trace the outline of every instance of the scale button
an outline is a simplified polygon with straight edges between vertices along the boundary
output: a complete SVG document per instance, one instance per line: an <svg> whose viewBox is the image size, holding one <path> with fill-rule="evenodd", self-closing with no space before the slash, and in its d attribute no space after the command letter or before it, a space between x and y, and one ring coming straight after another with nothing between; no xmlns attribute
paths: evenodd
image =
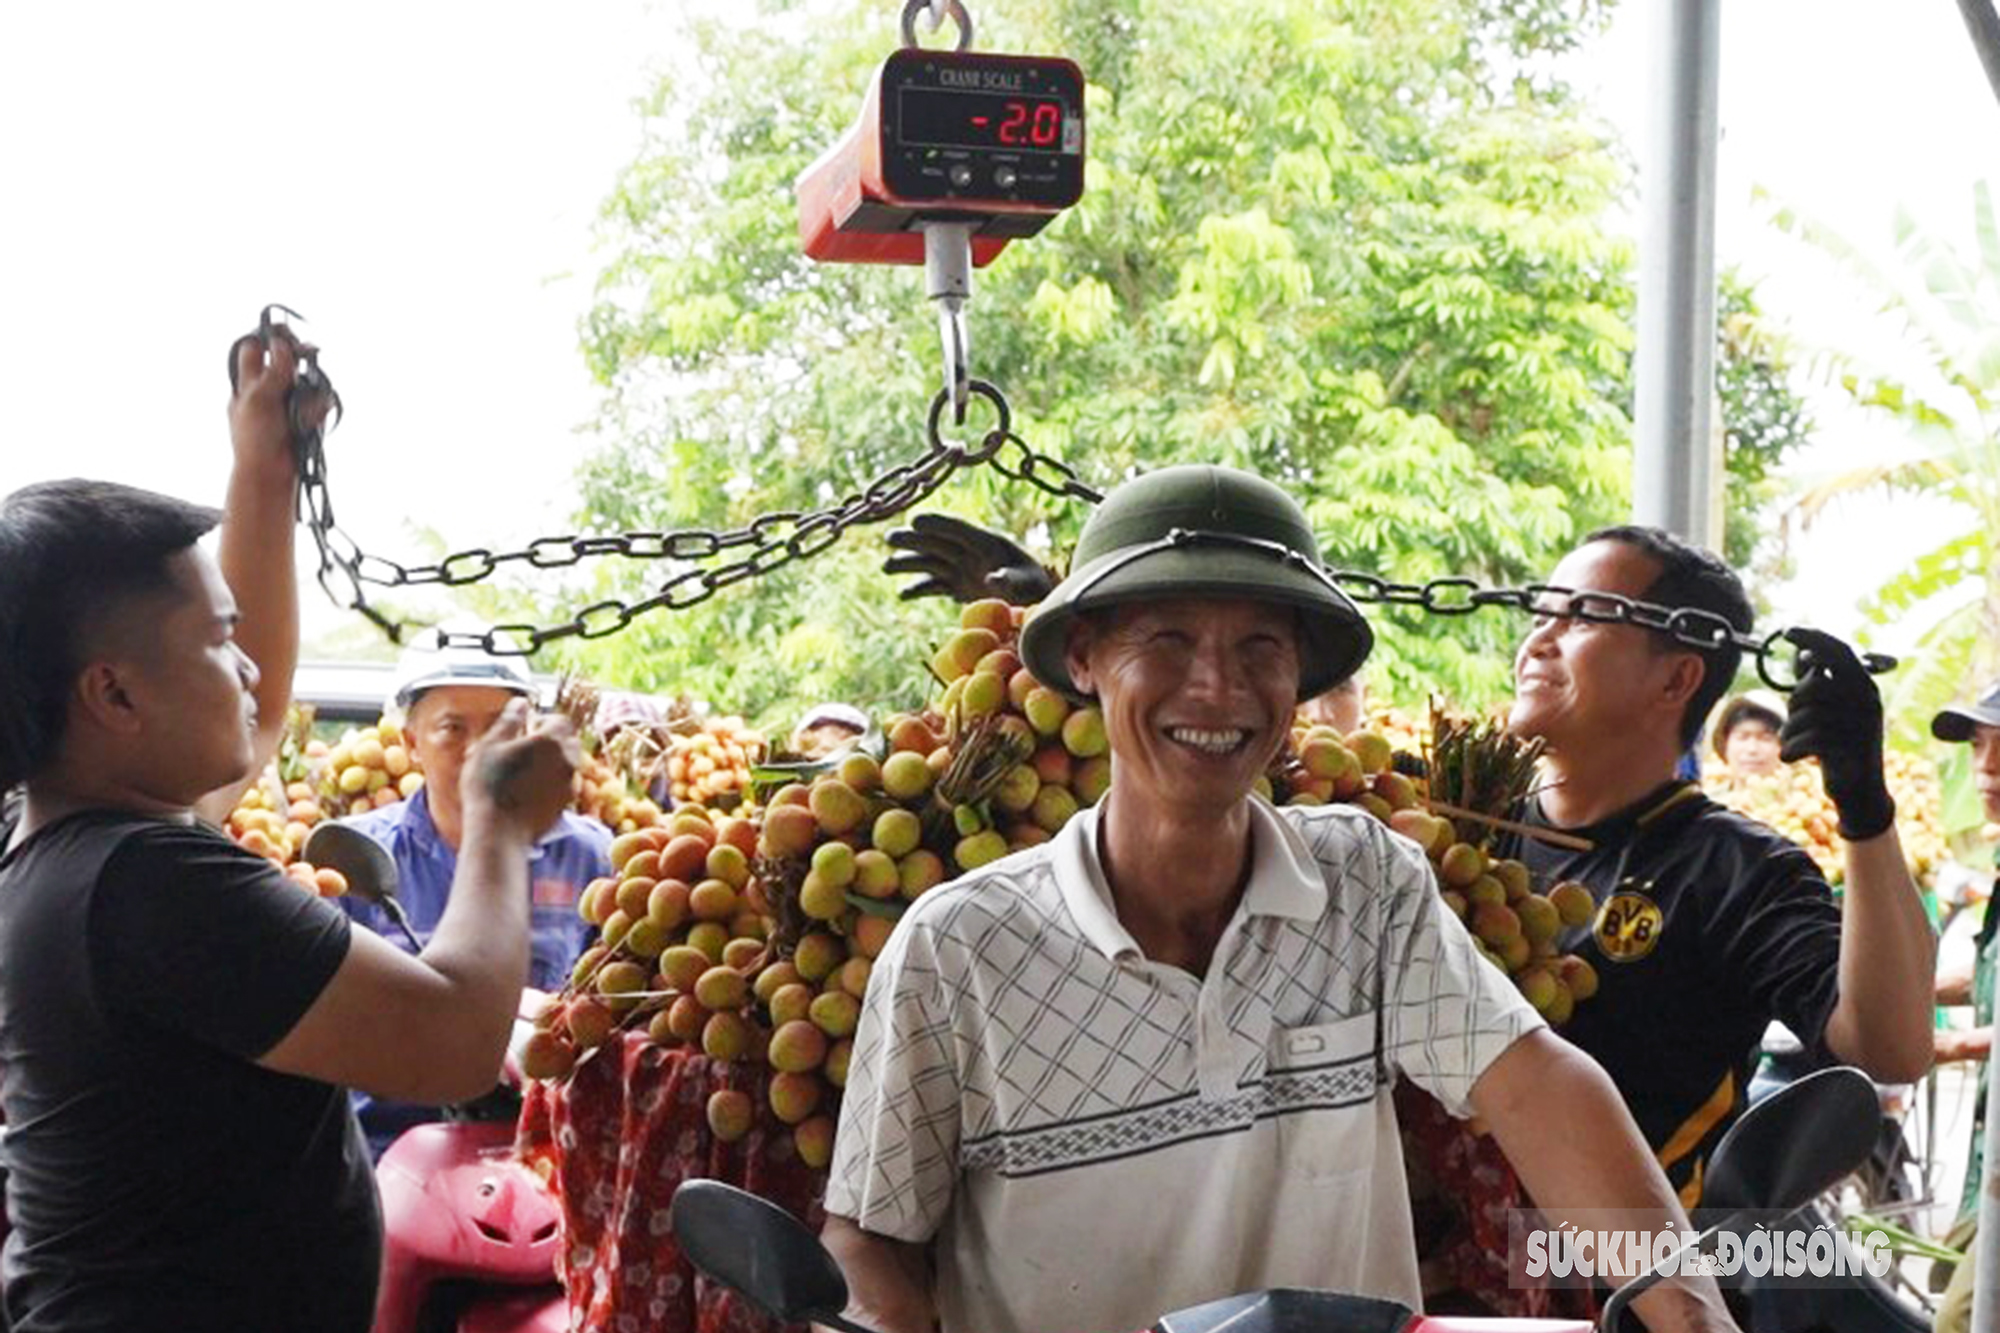
<svg viewBox="0 0 2000 1333"><path fill-rule="evenodd" d="M995 184L1003 190L1014 188L1018 178L1016 170L1012 167L1003 165L996 169L994 175Z"/></svg>
<svg viewBox="0 0 2000 1333"><path fill-rule="evenodd" d="M961 189L969 186L972 182L973 174L970 168L963 163L953 164L949 171L949 177L953 186Z"/></svg>

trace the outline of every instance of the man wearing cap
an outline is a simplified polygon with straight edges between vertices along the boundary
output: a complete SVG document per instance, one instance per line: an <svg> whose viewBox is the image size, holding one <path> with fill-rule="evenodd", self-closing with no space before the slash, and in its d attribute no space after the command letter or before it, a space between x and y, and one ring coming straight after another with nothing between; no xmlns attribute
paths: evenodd
<svg viewBox="0 0 2000 1333"><path fill-rule="evenodd" d="M1715 754L1733 778L1749 778L1769 776L1779 770L1780 735L1786 718L1782 701L1770 691L1755 690L1730 699L1723 707L1712 729L1712 744Z"/></svg>
<svg viewBox="0 0 2000 1333"><path fill-rule="evenodd" d="M1839 909L1812 858L1773 830L1719 805L1676 776L1676 765L1736 672L1742 654L1732 639L1704 647L1634 624L1585 617L1618 597L1689 610L1690 633L1716 625L1747 634L1753 613L1739 579L1715 556L1651 527L1623 526L1595 532L1557 565L1518 655L1510 728L1546 745L1542 784L1521 815L1523 823L1556 829L1574 841L1503 840L1542 881L1584 883L1599 904L1594 920L1557 938L1558 948L1583 957L1597 973L1597 992L1577 1006L1563 1034L1606 1068L1687 1207L1696 1206L1707 1156L1741 1111L1762 1035L1774 1018L1793 1030L1810 1053L1857 1065L1881 1083L1910 1082L1930 1064L1935 937L1901 850L1883 770L1881 697L1848 646L1816 630L1792 629L1801 675L1780 740L1785 763L1816 757L1846 840L1845 894Z"/></svg>
<svg viewBox="0 0 2000 1333"><path fill-rule="evenodd" d="M414 650L403 657L391 703L403 716L404 745L424 774L424 785L412 798L346 821L390 851L397 865L398 893L418 940L427 942L446 912L464 834L463 774L469 748L516 698L534 702L535 686L515 660L456 648L443 651ZM593 819L566 810L531 847L528 870L532 928L529 988L545 992L561 988L591 929L575 909L579 893L595 878L609 874L609 831ZM373 1099L356 1093L357 1114L377 1156L403 1129L436 1118L435 1108ZM352 897L337 900L348 914L406 950L409 944L380 908Z"/></svg>
<svg viewBox="0 0 2000 1333"><path fill-rule="evenodd" d="M813 760L827 759L842 754L861 742L871 727L866 714L854 706L838 702L823 702L809 708L800 718L789 738L789 749L796 755Z"/></svg>
<svg viewBox="0 0 2000 1333"><path fill-rule="evenodd" d="M425 939L444 913L463 831L461 780L468 745L497 718L512 698L535 699L535 686L515 660L457 648L445 651L413 651L404 657L392 703L403 715L404 744L424 775L424 786L410 799L348 821L393 853L399 876L399 894L419 939ZM530 865L533 929L530 985L542 990L558 990L585 944L589 928L576 911L576 899L592 879L609 874L609 831L593 819L567 811L533 849ZM342 899L352 915L397 940L384 914L370 904Z"/></svg>
<svg viewBox="0 0 2000 1333"><path fill-rule="evenodd" d="M602 748L607 751L622 734L630 732L641 738L652 761L643 795L665 811L675 808L665 762L672 743L665 712L654 700L642 694L627 692L606 692L600 696L594 719L594 725Z"/></svg>
<svg viewBox="0 0 2000 1333"><path fill-rule="evenodd" d="M1442 905L1423 853L1358 809L1274 809L1251 794L1301 703L1356 670L1373 644L1369 626L1326 576L1302 512L1280 490L1244 472L1176 466L1125 483L1090 518L1068 576L1023 630L1022 659L1044 684L1102 707L1117 775L1109 794L1049 843L1000 860L918 899L875 964L850 1067L827 1199L827 1239L848 1276L857 1320L886 1332L1091 1333L1146 1326L1163 1312L1266 1286L1331 1288L1418 1304L1416 1259L1390 1086L1405 1074L1458 1114L1485 1118L1544 1207L1564 1221L1612 1226L1592 1209L1622 1208L1618 1225L1684 1225L1669 1188L1601 1070L1553 1036ZM1638 1303L1652 1328L1732 1328L1711 1286L1658 1288Z"/></svg>
<svg viewBox="0 0 2000 1333"><path fill-rule="evenodd" d="M1989 899L1976 939L1973 966L1938 975L1935 998L1940 1005L1970 1005L1973 1009L1972 1029L1939 1029L1933 1038L1938 1062L1990 1059L1993 1034L1996 968L2000 968L2000 910ZM1968 1326L1975 1267L1973 1238L1984 1172L1984 1145L1988 1082L1982 1071L1978 1080L1967 1166L1957 1221L1948 1240L1963 1249L1968 1257L1956 1267L1937 1312L1935 1326L1939 1333L1957 1333ZM1932 734L1941 741L1971 744L1974 779L1987 821L2000 822L2000 682L1993 684L1975 703L1942 709L1932 720Z"/></svg>

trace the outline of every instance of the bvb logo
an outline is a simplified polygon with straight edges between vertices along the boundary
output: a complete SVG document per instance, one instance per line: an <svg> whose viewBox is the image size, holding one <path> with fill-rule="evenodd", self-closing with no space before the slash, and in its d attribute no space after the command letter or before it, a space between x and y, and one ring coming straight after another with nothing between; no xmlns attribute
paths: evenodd
<svg viewBox="0 0 2000 1333"><path fill-rule="evenodd" d="M1663 927L1663 916L1657 904L1640 893L1620 892L1608 899L1600 910L1594 929L1597 944L1604 957L1614 962L1635 962L1648 956L1658 944Z"/></svg>

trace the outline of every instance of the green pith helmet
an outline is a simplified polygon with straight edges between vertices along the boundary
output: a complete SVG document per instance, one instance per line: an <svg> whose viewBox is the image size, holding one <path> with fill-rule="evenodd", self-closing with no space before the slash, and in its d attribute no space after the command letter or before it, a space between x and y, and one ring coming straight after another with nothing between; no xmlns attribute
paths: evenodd
<svg viewBox="0 0 2000 1333"><path fill-rule="evenodd" d="M1322 565L1316 541L1299 506L1275 485L1245 471L1209 465L1180 465L1148 473L1116 488L1089 518L1075 550L1069 574L1029 618L1021 634L1022 661L1040 682L1073 698L1082 697L1069 674L1065 659L1070 627L1078 613L1115 605L1176 597L1245 598L1295 607L1300 614L1300 701L1316 696L1359 669L1373 645L1372 631L1354 604L1331 582Z"/></svg>

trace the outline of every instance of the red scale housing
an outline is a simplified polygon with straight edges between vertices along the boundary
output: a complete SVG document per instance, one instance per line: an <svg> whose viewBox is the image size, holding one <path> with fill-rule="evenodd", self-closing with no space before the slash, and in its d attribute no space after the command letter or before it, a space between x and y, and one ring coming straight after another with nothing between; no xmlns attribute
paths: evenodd
<svg viewBox="0 0 2000 1333"><path fill-rule="evenodd" d="M804 252L817 261L923 264L925 221L977 223L971 242L975 266L985 266L1013 239L1033 235L1080 197L1083 183L1083 77L1077 65L1067 59L908 48L893 53L872 81L856 124L797 179Z"/></svg>

